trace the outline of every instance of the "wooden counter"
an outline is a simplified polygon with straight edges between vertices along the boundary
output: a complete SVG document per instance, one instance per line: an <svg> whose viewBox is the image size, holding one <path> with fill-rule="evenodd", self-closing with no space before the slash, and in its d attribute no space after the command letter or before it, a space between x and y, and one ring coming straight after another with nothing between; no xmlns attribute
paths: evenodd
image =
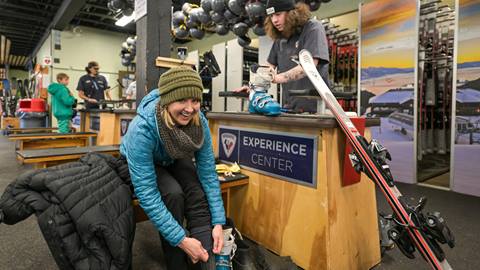
<svg viewBox="0 0 480 270"><path fill-rule="evenodd" d="M130 109L102 109L104 110L96 109L94 110L80 110L81 116L81 130L84 131L97 132L98 134L96 145L113 145L120 144L122 138L125 134L127 132L130 121L136 116L136 110Z"/></svg>
<svg viewBox="0 0 480 270"><path fill-rule="evenodd" d="M224 127L262 131L266 133L299 134L317 138L316 155L316 184L312 188L242 167L242 173L249 176L249 185L231 191L230 214L240 231L245 235L276 253L283 256L291 256L295 263L305 269L369 269L380 262L380 254L375 191L373 182L363 175L360 182L343 188L341 182L345 143L345 137L332 116L292 116L269 117L239 113L209 113L208 116L215 152L219 154L219 127ZM370 135L369 126L379 125L379 119L367 119L365 134L368 139Z"/></svg>

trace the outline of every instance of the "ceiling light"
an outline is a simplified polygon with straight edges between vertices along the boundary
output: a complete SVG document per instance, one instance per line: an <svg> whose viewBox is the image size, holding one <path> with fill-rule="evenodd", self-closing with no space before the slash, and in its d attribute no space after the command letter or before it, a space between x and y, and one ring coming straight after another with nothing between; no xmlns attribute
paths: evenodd
<svg viewBox="0 0 480 270"><path fill-rule="evenodd" d="M128 16L123 16L115 22L115 25L122 27L128 24L133 21L134 17L133 13L132 15Z"/></svg>

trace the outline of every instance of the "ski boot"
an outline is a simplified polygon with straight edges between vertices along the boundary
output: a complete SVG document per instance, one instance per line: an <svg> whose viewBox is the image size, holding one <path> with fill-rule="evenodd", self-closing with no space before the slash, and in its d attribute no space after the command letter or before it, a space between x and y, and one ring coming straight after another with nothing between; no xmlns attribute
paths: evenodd
<svg viewBox="0 0 480 270"><path fill-rule="evenodd" d="M249 98L249 107L248 109L250 113L254 113L269 116L277 116L281 114L281 109L280 104L273 99L267 92L263 91L251 91Z"/></svg>
<svg viewBox="0 0 480 270"><path fill-rule="evenodd" d="M236 249L235 239L232 233L233 228L223 229L224 243L223 247L219 254L215 254L216 270L231 270L232 268L232 260L231 260L235 253Z"/></svg>
<svg viewBox="0 0 480 270"><path fill-rule="evenodd" d="M251 76L249 84L251 90L249 96L249 112L259 114L270 116L276 116L281 114L281 108L280 104L273 99L268 93L271 84L270 82L272 78L271 72L269 67L254 65L252 65L251 70Z"/></svg>

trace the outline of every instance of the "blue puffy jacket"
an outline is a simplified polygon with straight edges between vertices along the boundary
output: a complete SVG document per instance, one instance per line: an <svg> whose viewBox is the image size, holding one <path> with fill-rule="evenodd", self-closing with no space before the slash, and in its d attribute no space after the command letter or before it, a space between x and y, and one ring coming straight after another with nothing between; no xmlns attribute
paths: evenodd
<svg viewBox="0 0 480 270"><path fill-rule="evenodd" d="M156 105L161 97L157 88L145 96L137 110L137 115L130 124L127 133L122 140L120 151L127 159L132 182L141 206L147 215L167 241L173 246L177 246L185 237L185 232L182 227L173 217L164 204L158 189L155 168L156 164L166 166L174 162L168 155L159 134L156 118ZM204 115L200 113L201 123L203 128L204 138L203 146L195 153L196 166L199 179L207 198L212 219L212 225L225 224L225 215L218 178L215 169L215 163L210 133L207 120Z"/></svg>

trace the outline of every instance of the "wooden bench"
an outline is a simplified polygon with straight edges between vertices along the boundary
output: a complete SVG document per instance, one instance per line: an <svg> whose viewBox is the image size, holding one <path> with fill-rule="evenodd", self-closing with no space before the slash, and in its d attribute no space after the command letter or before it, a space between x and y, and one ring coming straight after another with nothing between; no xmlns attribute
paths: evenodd
<svg viewBox="0 0 480 270"><path fill-rule="evenodd" d="M244 186L248 184L249 180L248 176L241 174L236 174L236 177L227 177L225 181L220 181L221 191L225 209L226 209L226 216L228 217L230 213L229 209L230 207L230 195L231 189L237 187ZM149 219L141 207L139 203L138 198L132 201L134 208L135 219L137 223L145 221Z"/></svg>
<svg viewBox="0 0 480 270"><path fill-rule="evenodd" d="M53 148L83 146L88 146L90 137L91 138L97 137L97 133L91 132L80 132L76 133L43 133L21 134L9 135L9 140L16 141L17 145L16 150L43 149Z"/></svg>
<svg viewBox="0 0 480 270"><path fill-rule="evenodd" d="M34 128L6 128L4 132L5 135L18 134L37 133L47 133L58 132L58 128L56 127L38 127ZM70 131L75 132L75 128L72 127Z"/></svg>
<svg viewBox="0 0 480 270"><path fill-rule="evenodd" d="M21 163L34 164L36 168L45 168L59 164L63 163L77 160L84 155L91 152L97 152L101 153L110 154L117 156L119 155L119 145L110 145L108 146L96 146L76 147L54 148L46 149L20 150L16 152L17 158Z"/></svg>

